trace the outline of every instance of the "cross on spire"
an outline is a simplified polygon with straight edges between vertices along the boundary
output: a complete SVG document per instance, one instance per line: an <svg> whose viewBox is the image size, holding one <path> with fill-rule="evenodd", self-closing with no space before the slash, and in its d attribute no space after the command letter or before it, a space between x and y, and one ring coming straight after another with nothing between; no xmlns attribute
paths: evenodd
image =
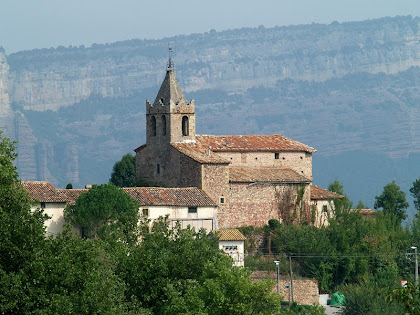
<svg viewBox="0 0 420 315"><path fill-rule="evenodd" d="M172 59L172 48L168 46L169 59L168 61L167 70L173 70L173 66L174 66Z"/></svg>

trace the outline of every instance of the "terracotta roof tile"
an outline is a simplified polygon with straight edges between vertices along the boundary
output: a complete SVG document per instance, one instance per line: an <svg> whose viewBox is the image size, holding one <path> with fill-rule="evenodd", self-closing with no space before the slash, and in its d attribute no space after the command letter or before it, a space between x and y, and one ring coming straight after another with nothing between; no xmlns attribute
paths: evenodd
<svg viewBox="0 0 420 315"><path fill-rule="evenodd" d="M315 149L299 142L286 137L280 134L276 134L272 135L243 135L231 136L197 135L196 138L197 143L206 148L211 147L211 150L215 152L237 151L241 152L258 151L278 152L285 151L302 151L310 153L316 152Z"/></svg>
<svg viewBox="0 0 420 315"><path fill-rule="evenodd" d="M261 182L268 183L266 182L287 183L310 183L310 180L294 171L290 169L268 168L235 168L231 167L233 168L229 168L229 182L239 182L246 183Z"/></svg>
<svg viewBox="0 0 420 315"><path fill-rule="evenodd" d="M350 209L350 211L355 212L357 212L364 216L370 216L376 214L376 211L373 210L368 208L369 209Z"/></svg>
<svg viewBox="0 0 420 315"><path fill-rule="evenodd" d="M215 231L215 232L219 238L220 241L239 240L246 240L246 237L237 229L228 229L224 230L219 230Z"/></svg>
<svg viewBox="0 0 420 315"><path fill-rule="evenodd" d="M66 202L67 200L66 196L59 191L52 185L47 181L29 181L21 183L30 196L33 201L46 202L55 202L59 203Z"/></svg>
<svg viewBox="0 0 420 315"><path fill-rule="evenodd" d="M344 198L344 196L338 194L324 189L314 185L311 185L310 187L310 191L311 199L314 200L324 200L333 199Z"/></svg>
<svg viewBox="0 0 420 315"><path fill-rule="evenodd" d="M195 187L187 188L171 188L149 187L133 187L129 188L123 188L129 195L138 201L140 205L149 206L161 206L165 205L172 206L216 206L215 202L203 191Z"/></svg>
<svg viewBox="0 0 420 315"><path fill-rule="evenodd" d="M82 194L88 192L88 189L56 189L66 196L67 200L68 203L73 205L75 204L78 197Z"/></svg>

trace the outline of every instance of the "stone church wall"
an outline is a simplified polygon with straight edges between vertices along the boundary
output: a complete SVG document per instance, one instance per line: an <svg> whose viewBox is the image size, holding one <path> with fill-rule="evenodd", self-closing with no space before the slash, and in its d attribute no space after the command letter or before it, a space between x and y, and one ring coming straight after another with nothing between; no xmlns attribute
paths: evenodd
<svg viewBox="0 0 420 315"><path fill-rule="evenodd" d="M230 183L229 196L229 206L224 213L219 213L219 226L222 228L229 228L245 226L263 226L271 219L276 219L281 221L281 212L279 209L279 199L276 195L276 191L279 196L286 194L290 190L295 201L296 195L296 191L299 185L284 184L286 185L268 185L260 184L238 183ZM309 185L305 185L302 204L306 205L306 210L310 212L309 205ZM301 221L306 221L309 219L303 216ZM298 211L297 216L300 217Z"/></svg>
<svg viewBox="0 0 420 315"><path fill-rule="evenodd" d="M303 152L278 152L278 159L275 158L275 152L217 152L218 155L230 161L232 163L228 166L235 167L273 167L278 168L291 169L311 180L312 180L312 154Z"/></svg>

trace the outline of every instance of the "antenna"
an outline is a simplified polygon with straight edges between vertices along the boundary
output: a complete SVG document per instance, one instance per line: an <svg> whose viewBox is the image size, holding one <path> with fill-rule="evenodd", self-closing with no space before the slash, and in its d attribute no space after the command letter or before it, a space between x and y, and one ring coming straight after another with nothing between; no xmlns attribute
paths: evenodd
<svg viewBox="0 0 420 315"><path fill-rule="evenodd" d="M175 65L173 65L172 56L172 49L169 45L168 43L168 50L169 58L167 68L169 70L173 70L173 66Z"/></svg>

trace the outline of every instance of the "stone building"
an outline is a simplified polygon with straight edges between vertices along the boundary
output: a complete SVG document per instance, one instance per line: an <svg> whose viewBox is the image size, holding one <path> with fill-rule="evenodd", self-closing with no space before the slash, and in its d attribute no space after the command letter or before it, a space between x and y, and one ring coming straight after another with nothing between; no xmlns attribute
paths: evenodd
<svg viewBox="0 0 420 315"><path fill-rule="evenodd" d="M146 143L136 149L136 169L138 182L154 186L171 187L197 187L207 193L218 205L218 220L219 228L230 228L249 225L262 226L271 218L296 222L308 222L317 225L319 212L316 203L321 203L320 199L311 200L312 174L312 154L317 151L311 147L279 134L271 135L221 136L205 135L196 135L194 100L187 101L177 81L171 59L169 59L168 67L163 82L153 103L146 101ZM317 192L324 191L326 203L333 195L316 186Z"/></svg>
<svg viewBox="0 0 420 315"><path fill-rule="evenodd" d="M136 187L122 189L139 203L139 211L140 215L149 219L151 224L161 217L167 217L173 227L178 221L183 229L189 226L193 228L197 231L204 227L208 233L217 229L217 205L205 192L195 187L179 188ZM47 181L39 181L29 182L22 182L23 186L28 193L33 203L31 210L42 209L50 218L44 222L47 235L56 235L63 232L63 228L65 223L64 214L64 210L67 205L74 205L80 196L88 191L88 189L57 189ZM75 233L81 233L81 231L74 227Z"/></svg>

